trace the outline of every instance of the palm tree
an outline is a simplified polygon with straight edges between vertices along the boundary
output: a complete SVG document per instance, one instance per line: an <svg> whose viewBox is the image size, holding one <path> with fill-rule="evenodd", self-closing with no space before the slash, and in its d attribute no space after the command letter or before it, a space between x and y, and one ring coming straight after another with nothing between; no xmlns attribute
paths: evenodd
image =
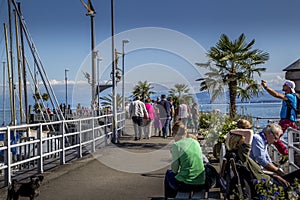
<svg viewBox="0 0 300 200"><path fill-rule="evenodd" d="M113 99L112 94L107 95L109 96L100 97L101 100L103 100L103 102L101 102L101 106L105 107L110 106L112 106L112 103ZM117 108L121 107L122 101L122 96L119 94L116 95L116 100Z"/></svg>
<svg viewBox="0 0 300 200"><path fill-rule="evenodd" d="M209 58L209 64L202 65L197 63L195 64L201 67L208 67L209 72L204 75L207 77L198 79L195 81L201 81L200 86L200 91L207 90L212 94L211 103L223 92L225 87L228 87L230 104L230 118L236 118L236 98L240 96L242 101L251 99L252 95L258 96L261 91L261 87L253 79L255 72L261 77L261 72L263 72L267 69L255 67L258 65L263 64L269 59L269 54L258 49L252 49L255 42L254 38L250 43L246 43L244 34L241 34L237 40L231 41L229 39L225 34L222 34L215 47L211 47L207 54ZM214 62L215 66L209 65Z"/></svg>
<svg viewBox="0 0 300 200"><path fill-rule="evenodd" d="M169 91L170 96L175 96L179 99L184 95L185 95L189 93L189 86L184 84L175 84L173 89L172 87Z"/></svg>
<svg viewBox="0 0 300 200"><path fill-rule="evenodd" d="M133 88L133 93L132 91L133 96L137 96L137 95L141 97L141 101L143 101L144 102L146 98L150 98L151 93L152 94L155 94L155 92L150 90L154 88L150 85L152 84L147 82L148 81L141 82L143 81L138 81L137 85Z"/></svg>
<svg viewBox="0 0 300 200"><path fill-rule="evenodd" d="M173 103L175 110L176 110L179 104L179 100L183 98L187 104L189 104L193 102L193 99L191 95L189 95L189 86L184 84L175 84L174 87L169 90L169 93L173 101Z"/></svg>

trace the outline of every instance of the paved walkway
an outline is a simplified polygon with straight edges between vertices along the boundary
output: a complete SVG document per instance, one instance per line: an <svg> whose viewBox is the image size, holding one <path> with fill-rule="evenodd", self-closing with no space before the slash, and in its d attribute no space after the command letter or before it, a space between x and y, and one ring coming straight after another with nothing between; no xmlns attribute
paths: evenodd
<svg viewBox="0 0 300 200"><path fill-rule="evenodd" d="M171 157L169 155L168 144L172 139L163 139L154 137L149 140L143 140L136 142L132 140L122 140L120 146L110 145L104 149L98 150L95 154L60 167L51 172L45 172L45 180L40 189L41 193L38 199L45 200L51 199L66 200L70 199L74 200L79 199L97 200L101 199L106 200L130 200L137 200L150 199L154 200L163 199L164 194L163 187L164 174L169 165Z"/></svg>
<svg viewBox="0 0 300 200"><path fill-rule="evenodd" d="M118 145L110 144L104 148L98 150L94 153L82 158L55 168L51 171L44 172L44 181L40 189L40 196L36 199L43 200L51 200L55 199L60 200L94 200L123 200L150 200L160 200L164 199L164 175L166 170L170 167L171 159L170 149L173 138L152 137L149 140L143 139L139 141L134 141L132 126L129 120L126 124L126 130ZM6 199L6 193L1 190L0 199Z"/></svg>

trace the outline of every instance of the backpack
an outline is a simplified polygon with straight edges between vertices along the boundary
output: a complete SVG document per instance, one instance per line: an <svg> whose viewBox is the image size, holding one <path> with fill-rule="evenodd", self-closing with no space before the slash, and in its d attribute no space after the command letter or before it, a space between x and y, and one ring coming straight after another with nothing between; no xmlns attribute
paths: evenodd
<svg viewBox="0 0 300 200"><path fill-rule="evenodd" d="M292 94L296 96L297 105L296 103L296 108L294 108L291 104L289 100L286 100L287 105L289 109L291 109L295 111L296 115L299 115L300 113L300 95L296 93Z"/></svg>

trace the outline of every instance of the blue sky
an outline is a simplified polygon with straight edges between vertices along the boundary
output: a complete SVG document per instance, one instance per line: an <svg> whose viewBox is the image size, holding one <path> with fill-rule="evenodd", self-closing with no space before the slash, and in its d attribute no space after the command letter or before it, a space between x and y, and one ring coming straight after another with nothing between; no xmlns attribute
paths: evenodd
<svg viewBox="0 0 300 200"><path fill-rule="evenodd" d="M284 74L282 70L299 58L300 40L299 12L300 2L296 0L285 1L273 0L253 0L249 1L233 0L156 0L115 0L115 34L121 33L143 27L157 27L172 30L185 35L199 44L206 50L215 45L223 32L232 39L236 39L241 33L245 33L247 41L256 40L254 47L270 53L270 60L264 65L268 71L262 77L275 85L279 89ZM69 68L69 79L76 81L81 73L81 67L90 52L91 45L90 38L90 19L85 15L86 11L78 0L28 0L22 2L22 10L25 20L50 79L62 84L64 79L64 69ZM110 0L92 0L96 12L95 19L96 45L100 44L111 36L111 25ZM126 65L129 71L137 66L145 66L153 62L171 66L175 63L148 59L145 54L141 55L137 52L130 52L126 57ZM3 31L1 28L1 50L0 55L2 60L5 60L4 41ZM128 50L134 47L134 36L126 46ZM6 12L0 12L1 22L7 20ZM5 0L0 2L0 10L7 9ZM121 52L121 39L116 44L116 48ZM155 41L155 37L148 35L147 39ZM202 51L199 55L199 62L203 61L201 56ZM140 72L143 77L146 73ZM165 58L170 59L167 54ZM179 41L174 41L175 45ZM105 54L103 51L99 53ZM143 79L147 79L147 75ZM195 78L191 76L191 80Z"/></svg>

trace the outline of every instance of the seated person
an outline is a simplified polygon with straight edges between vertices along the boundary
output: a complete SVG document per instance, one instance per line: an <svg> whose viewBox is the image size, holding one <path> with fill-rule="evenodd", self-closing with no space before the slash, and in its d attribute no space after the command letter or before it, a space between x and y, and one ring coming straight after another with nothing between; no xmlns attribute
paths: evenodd
<svg viewBox="0 0 300 200"><path fill-rule="evenodd" d="M273 163L267 150L268 144L272 144L278 140L281 136L283 133L281 128L279 124L271 123L273 124L269 124L259 133L254 135L251 150L250 157L257 162L260 166L266 170L271 172L272 173L280 176L290 183L294 182L294 179L297 178L300 180L300 169L295 171L288 174L285 174L282 169L278 167L274 164Z"/></svg>
<svg viewBox="0 0 300 200"><path fill-rule="evenodd" d="M192 138L187 137L188 134L184 125L182 122L178 121L174 125L172 129L173 136L175 140L174 144L172 146L172 159L171 170L167 170L165 178L165 197L175 197L178 191L198 191L204 188L205 180L205 170L203 161L202 152L199 142Z"/></svg>
<svg viewBox="0 0 300 200"><path fill-rule="evenodd" d="M271 179L272 178L270 176L264 173L260 166L249 156L249 154L251 150L251 145L253 138L253 130L251 129L245 129L237 128L239 129L232 130L227 134L226 141L226 145L228 150L230 151L234 151L239 159L246 168L250 171L253 178L259 180L265 179L268 183ZM274 175L273 178L274 183L277 183L281 185L288 186L290 184L281 177L277 175ZM242 126L237 126L240 127Z"/></svg>

